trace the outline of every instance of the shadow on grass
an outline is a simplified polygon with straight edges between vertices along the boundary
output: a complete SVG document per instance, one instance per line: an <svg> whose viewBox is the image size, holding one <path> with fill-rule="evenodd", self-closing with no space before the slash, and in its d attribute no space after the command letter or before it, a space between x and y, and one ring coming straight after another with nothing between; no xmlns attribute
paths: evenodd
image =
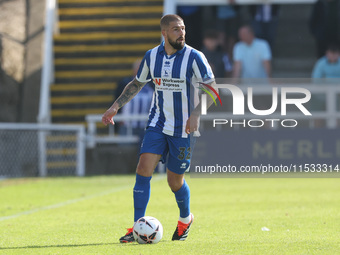
<svg viewBox="0 0 340 255"><path fill-rule="evenodd" d="M33 249L52 248L67 248L78 247L97 246L116 245L127 246L136 245L140 245L136 242L130 243L125 243L116 242L112 243L102 243L84 244L74 244L56 245L43 245L39 246L39 245L16 247L0 247L0 251L2 250L6 250L25 249ZM167 242L166 240L162 240L161 243Z"/></svg>
<svg viewBox="0 0 340 255"><path fill-rule="evenodd" d="M96 246L116 245L127 245L117 242L115 243L102 243L84 244L74 244L56 245L41 245L43 246L35 245L31 246L13 247L0 247L0 251L2 250L21 249L31 249L50 248L64 248L77 247ZM130 243L132 244L127 244L130 245L137 245L137 243Z"/></svg>

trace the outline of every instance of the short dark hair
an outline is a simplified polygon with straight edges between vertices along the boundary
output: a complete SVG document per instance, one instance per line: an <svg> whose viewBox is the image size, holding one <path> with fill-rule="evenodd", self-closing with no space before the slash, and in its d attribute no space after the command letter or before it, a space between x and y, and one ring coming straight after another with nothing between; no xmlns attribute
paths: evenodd
<svg viewBox="0 0 340 255"><path fill-rule="evenodd" d="M338 43L337 42L333 42L329 44L327 48L328 51L335 52L340 52L340 48Z"/></svg>
<svg viewBox="0 0 340 255"><path fill-rule="evenodd" d="M250 24L246 23L245 23L241 25L239 29L245 28L249 29L247 30L254 35L255 35L254 29L253 28Z"/></svg>
<svg viewBox="0 0 340 255"><path fill-rule="evenodd" d="M177 21L183 21L183 20L179 15L173 14L169 14L164 16L163 16L160 21L160 25L161 29L164 29L169 26L170 22Z"/></svg>

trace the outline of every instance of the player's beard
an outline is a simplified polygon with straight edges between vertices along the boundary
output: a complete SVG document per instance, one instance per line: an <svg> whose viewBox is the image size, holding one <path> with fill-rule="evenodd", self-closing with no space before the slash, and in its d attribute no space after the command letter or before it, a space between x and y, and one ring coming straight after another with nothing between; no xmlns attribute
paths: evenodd
<svg viewBox="0 0 340 255"><path fill-rule="evenodd" d="M185 39L183 37L183 41L177 41L178 39L176 41L172 41L169 37L168 40L169 43L174 49L179 50L183 49L185 43Z"/></svg>

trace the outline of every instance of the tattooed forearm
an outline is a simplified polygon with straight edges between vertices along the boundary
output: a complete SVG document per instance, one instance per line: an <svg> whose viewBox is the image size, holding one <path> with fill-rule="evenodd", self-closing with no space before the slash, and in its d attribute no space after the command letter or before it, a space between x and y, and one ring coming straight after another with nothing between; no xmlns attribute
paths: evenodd
<svg viewBox="0 0 340 255"><path fill-rule="evenodd" d="M119 97L117 98L116 102L120 108L122 107L134 97L143 87L146 83L142 83L136 80L136 78L134 78L131 82L126 85L123 91Z"/></svg>

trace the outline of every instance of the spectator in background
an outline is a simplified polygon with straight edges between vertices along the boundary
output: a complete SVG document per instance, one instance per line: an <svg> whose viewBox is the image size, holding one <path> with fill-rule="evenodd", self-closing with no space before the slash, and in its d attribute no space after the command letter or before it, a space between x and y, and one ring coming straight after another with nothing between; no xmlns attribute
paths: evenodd
<svg viewBox="0 0 340 255"><path fill-rule="evenodd" d="M319 59L324 55L328 45L332 43L340 42L340 0L319 0L314 4L313 9L309 23L310 30L313 36L315 37L317 46L317 55Z"/></svg>
<svg viewBox="0 0 340 255"><path fill-rule="evenodd" d="M316 63L313 70L312 74L312 78L340 78L340 50L338 45L332 44L327 48L325 56L321 57Z"/></svg>
<svg viewBox="0 0 340 255"><path fill-rule="evenodd" d="M239 11L240 7L235 5L235 0L226 0L228 4L229 5L225 5L217 6L217 23L216 27L222 32L222 37L224 42L225 42L223 46L225 52L232 58L232 51L234 46L236 42L237 35L237 31L239 26L240 20L240 16Z"/></svg>
<svg viewBox="0 0 340 255"><path fill-rule="evenodd" d="M273 4L275 5L269 4L264 4L260 5L249 5L249 11L252 19L251 23L256 37L266 40L269 44L272 50L273 49L274 41L276 33L277 25L278 23L279 5Z"/></svg>
<svg viewBox="0 0 340 255"><path fill-rule="evenodd" d="M149 81L142 89L134 98L123 107L119 111L120 115L131 115L148 114L150 107L152 99L154 89L153 84ZM129 125L132 127L132 134L138 136L142 139L146 125L147 120L143 121L125 121L119 123L119 133L123 135L127 134L127 129ZM123 78L119 83L117 88L115 92L115 98L118 98L124 89L126 84L128 84L137 74L141 61L141 59L139 59L134 62L132 67L133 71L133 75L128 77Z"/></svg>
<svg viewBox="0 0 340 255"><path fill-rule="evenodd" d="M312 77L315 83L319 85L330 84L334 84L338 85L338 83L340 76L340 49L338 45L334 44L330 44L327 49L325 55L318 60L313 68ZM326 98L324 94L312 94L311 99L309 103L309 109L312 111L324 111L326 108ZM325 127L325 121L317 118L314 122L314 127ZM327 79L323 80L321 84L319 79ZM339 103L338 108L339 110Z"/></svg>
<svg viewBox="0 0 340 255"><path fill-rule="evenodd" d="M235 45L233 54L234 58L233 73L233 78L266 78L270 77L271 73L271 51L268 43L264 40L256 38L252 29L249 25L244 25L239 30L239 37L240 41Z"/></svg>
<svg viewBox="0 0 340 255"><path fill-rule="evenodd" d="M186 27L186 43L191 46L197 49L203 48L202 47L202 36L203 38L202 29L202 22L201 7L199 6L184 6L180 5L177 9L178 11L178 15L182 17L184 21L184 23Z"/></svg>
<svg viewBox="0 0 340 255"><path fill-rule="evenodd" d="M230 76L232 70L232 66L229 58L227 54L224 53L221 49L219 40L219 36L218 32L213 30L210 30L205 33L203 41L203 46L202 51L206 57L209 63L216 78L222 78Z"/></svg>

